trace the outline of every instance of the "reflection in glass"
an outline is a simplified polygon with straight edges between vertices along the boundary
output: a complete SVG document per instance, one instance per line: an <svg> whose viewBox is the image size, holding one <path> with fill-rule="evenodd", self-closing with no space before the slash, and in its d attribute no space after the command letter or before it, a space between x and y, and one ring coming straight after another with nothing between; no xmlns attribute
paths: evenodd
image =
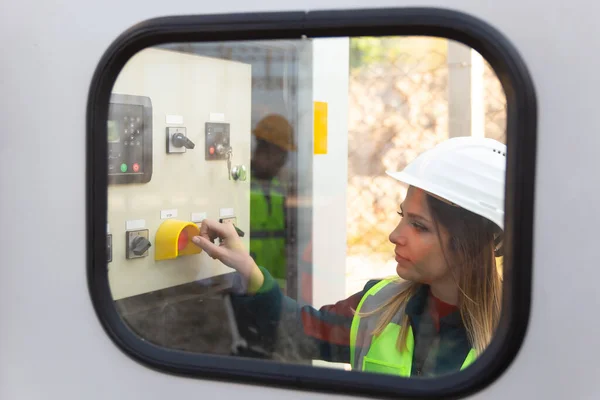
<svg viewBox="0 0 600 400"><path fill-rule="evenodd" d="M505 141L505 97L496 75L480 55L463 45L440 38L387 37L183 44L174 44L142 50L125 65L112 90L126 99L143 96L151 101L151 129L141 129L134 140L152 144L153 153L144 155L143 163L152 163L150 182L109 185L108 233L112 234L108 271L114 303L125 323L143 339L167 348L207 354L222 354L410 377L432 377L456 372L472 364L491 342L501 311ZM137 118L126 104L112 104L107 126L108 142L119 141L120 122ZM250 171L245 181L232 172L244 168ZM145 167L134 163L112 174Z"/></svg>

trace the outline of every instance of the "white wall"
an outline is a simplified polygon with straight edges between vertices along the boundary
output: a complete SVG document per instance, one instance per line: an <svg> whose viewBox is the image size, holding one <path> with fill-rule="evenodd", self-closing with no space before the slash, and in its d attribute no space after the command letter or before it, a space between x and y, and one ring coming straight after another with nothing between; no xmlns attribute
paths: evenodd
<svg viewBox="0 0 600 400"><path fill-rule="evenodd" d="M328 106L328 141L326 154L315 154L313 162L313 306L318 307L341 300L345 295L346 245L346 198L348 151L348 97L349 65L349 39L345 38L315 39L313 45L313 97L315 101L326 102Z"/></svg>
<svg viewBox="0 0 600 400"><path fill-rule="evenodd" d="M354 397L173 376L143 367L123 354L102 329L91 305L86 276L86 134L86 102L91 79L101 54L119 34L145 18L169 15L379 7L448 7L474 15L498 28L517 48L534 78L539 104L539 126L536 191L533 301L528 331L520 353L504 375L472 399L597 399L600 393L596 380L600 369L595 354L600 325L592 316L598 303L598 279L597 228L599 224L597 170L600 139L596 106L600 83L596 77L600 54L592 50L600 45L600 27L597 20L600 3L578 0L564 4L539 0L494 2L475 0L377 0L284 2L272 0L254 3L231 0L201 3L188 0L161 2L108 0L103 2L64 0L58 2L26 1L0 3L0 32L4 38L0 86L0 119L5 131L0 140L0 213L5 228L0 235L0 251L3 256L0 274L0 399L172 399L203 395L225 399L350 399Z"/></svg>
<svg viewBox="0 0 600 400"><path fill-rule="evenodd" d="M470 47L454 41L448 40L448 66L449 70L448 93L449 121L449 137L471 136L484 137L485 131L484 86L483 82L484 74L484 61L481 55Z"/></svg>

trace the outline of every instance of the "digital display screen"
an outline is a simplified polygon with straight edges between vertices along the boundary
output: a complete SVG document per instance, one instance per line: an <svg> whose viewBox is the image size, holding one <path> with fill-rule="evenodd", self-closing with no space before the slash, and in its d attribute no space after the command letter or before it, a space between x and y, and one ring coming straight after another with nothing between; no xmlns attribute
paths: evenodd
<svg viewBox="0 0 600 400"><path fill-rule="evenodd" d="M120 136L117 127L116 121L112 120L108 120L107 122L108 142L112 143L116 143L120 141Z"/></svg>

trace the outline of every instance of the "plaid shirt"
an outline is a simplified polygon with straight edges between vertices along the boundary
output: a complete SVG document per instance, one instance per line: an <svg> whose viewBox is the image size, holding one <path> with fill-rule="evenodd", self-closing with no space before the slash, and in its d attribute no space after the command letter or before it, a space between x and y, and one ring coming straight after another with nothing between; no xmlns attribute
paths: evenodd
<svg viewBox="0 0 600 400"><path fill-rule="evenodd" d="M261 267L265 279L263 285L255 295L233 294L231 296L240 334L252 345L259 346L268 353L279 352L283 346L293 346L293 352L300 355L303 359L318 359L333 362L350 363L350 333L354 312L365 293L380 281L370 280L361 291L339 302L316 309L310 306L301 306L292 299L283 295L278 286L267 270ZM432 368L428 373L433 375L458 371L471 348L459 311L446 308L441 312L430 313L427 306L430 300L429 287L423 284L416 294L409 300L406 309L415 337L415 357L427 357ZM440 341L433 353L418 344L429 342L432 334ZM413 362L413 373L415 373L414 366L421 363ZM359 332L358 334L370 334L367 332Z"/></svg>

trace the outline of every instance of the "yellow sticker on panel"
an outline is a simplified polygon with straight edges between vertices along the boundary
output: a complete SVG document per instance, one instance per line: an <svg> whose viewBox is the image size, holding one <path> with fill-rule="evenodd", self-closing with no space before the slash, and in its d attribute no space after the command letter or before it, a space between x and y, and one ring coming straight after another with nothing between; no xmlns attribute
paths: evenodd
<svg viewBox="0 0 600 400"><path fill-rule="evenodd" d="M328 104L325 102L314 102L314 154L327 154L328 136Z"/></svg>

